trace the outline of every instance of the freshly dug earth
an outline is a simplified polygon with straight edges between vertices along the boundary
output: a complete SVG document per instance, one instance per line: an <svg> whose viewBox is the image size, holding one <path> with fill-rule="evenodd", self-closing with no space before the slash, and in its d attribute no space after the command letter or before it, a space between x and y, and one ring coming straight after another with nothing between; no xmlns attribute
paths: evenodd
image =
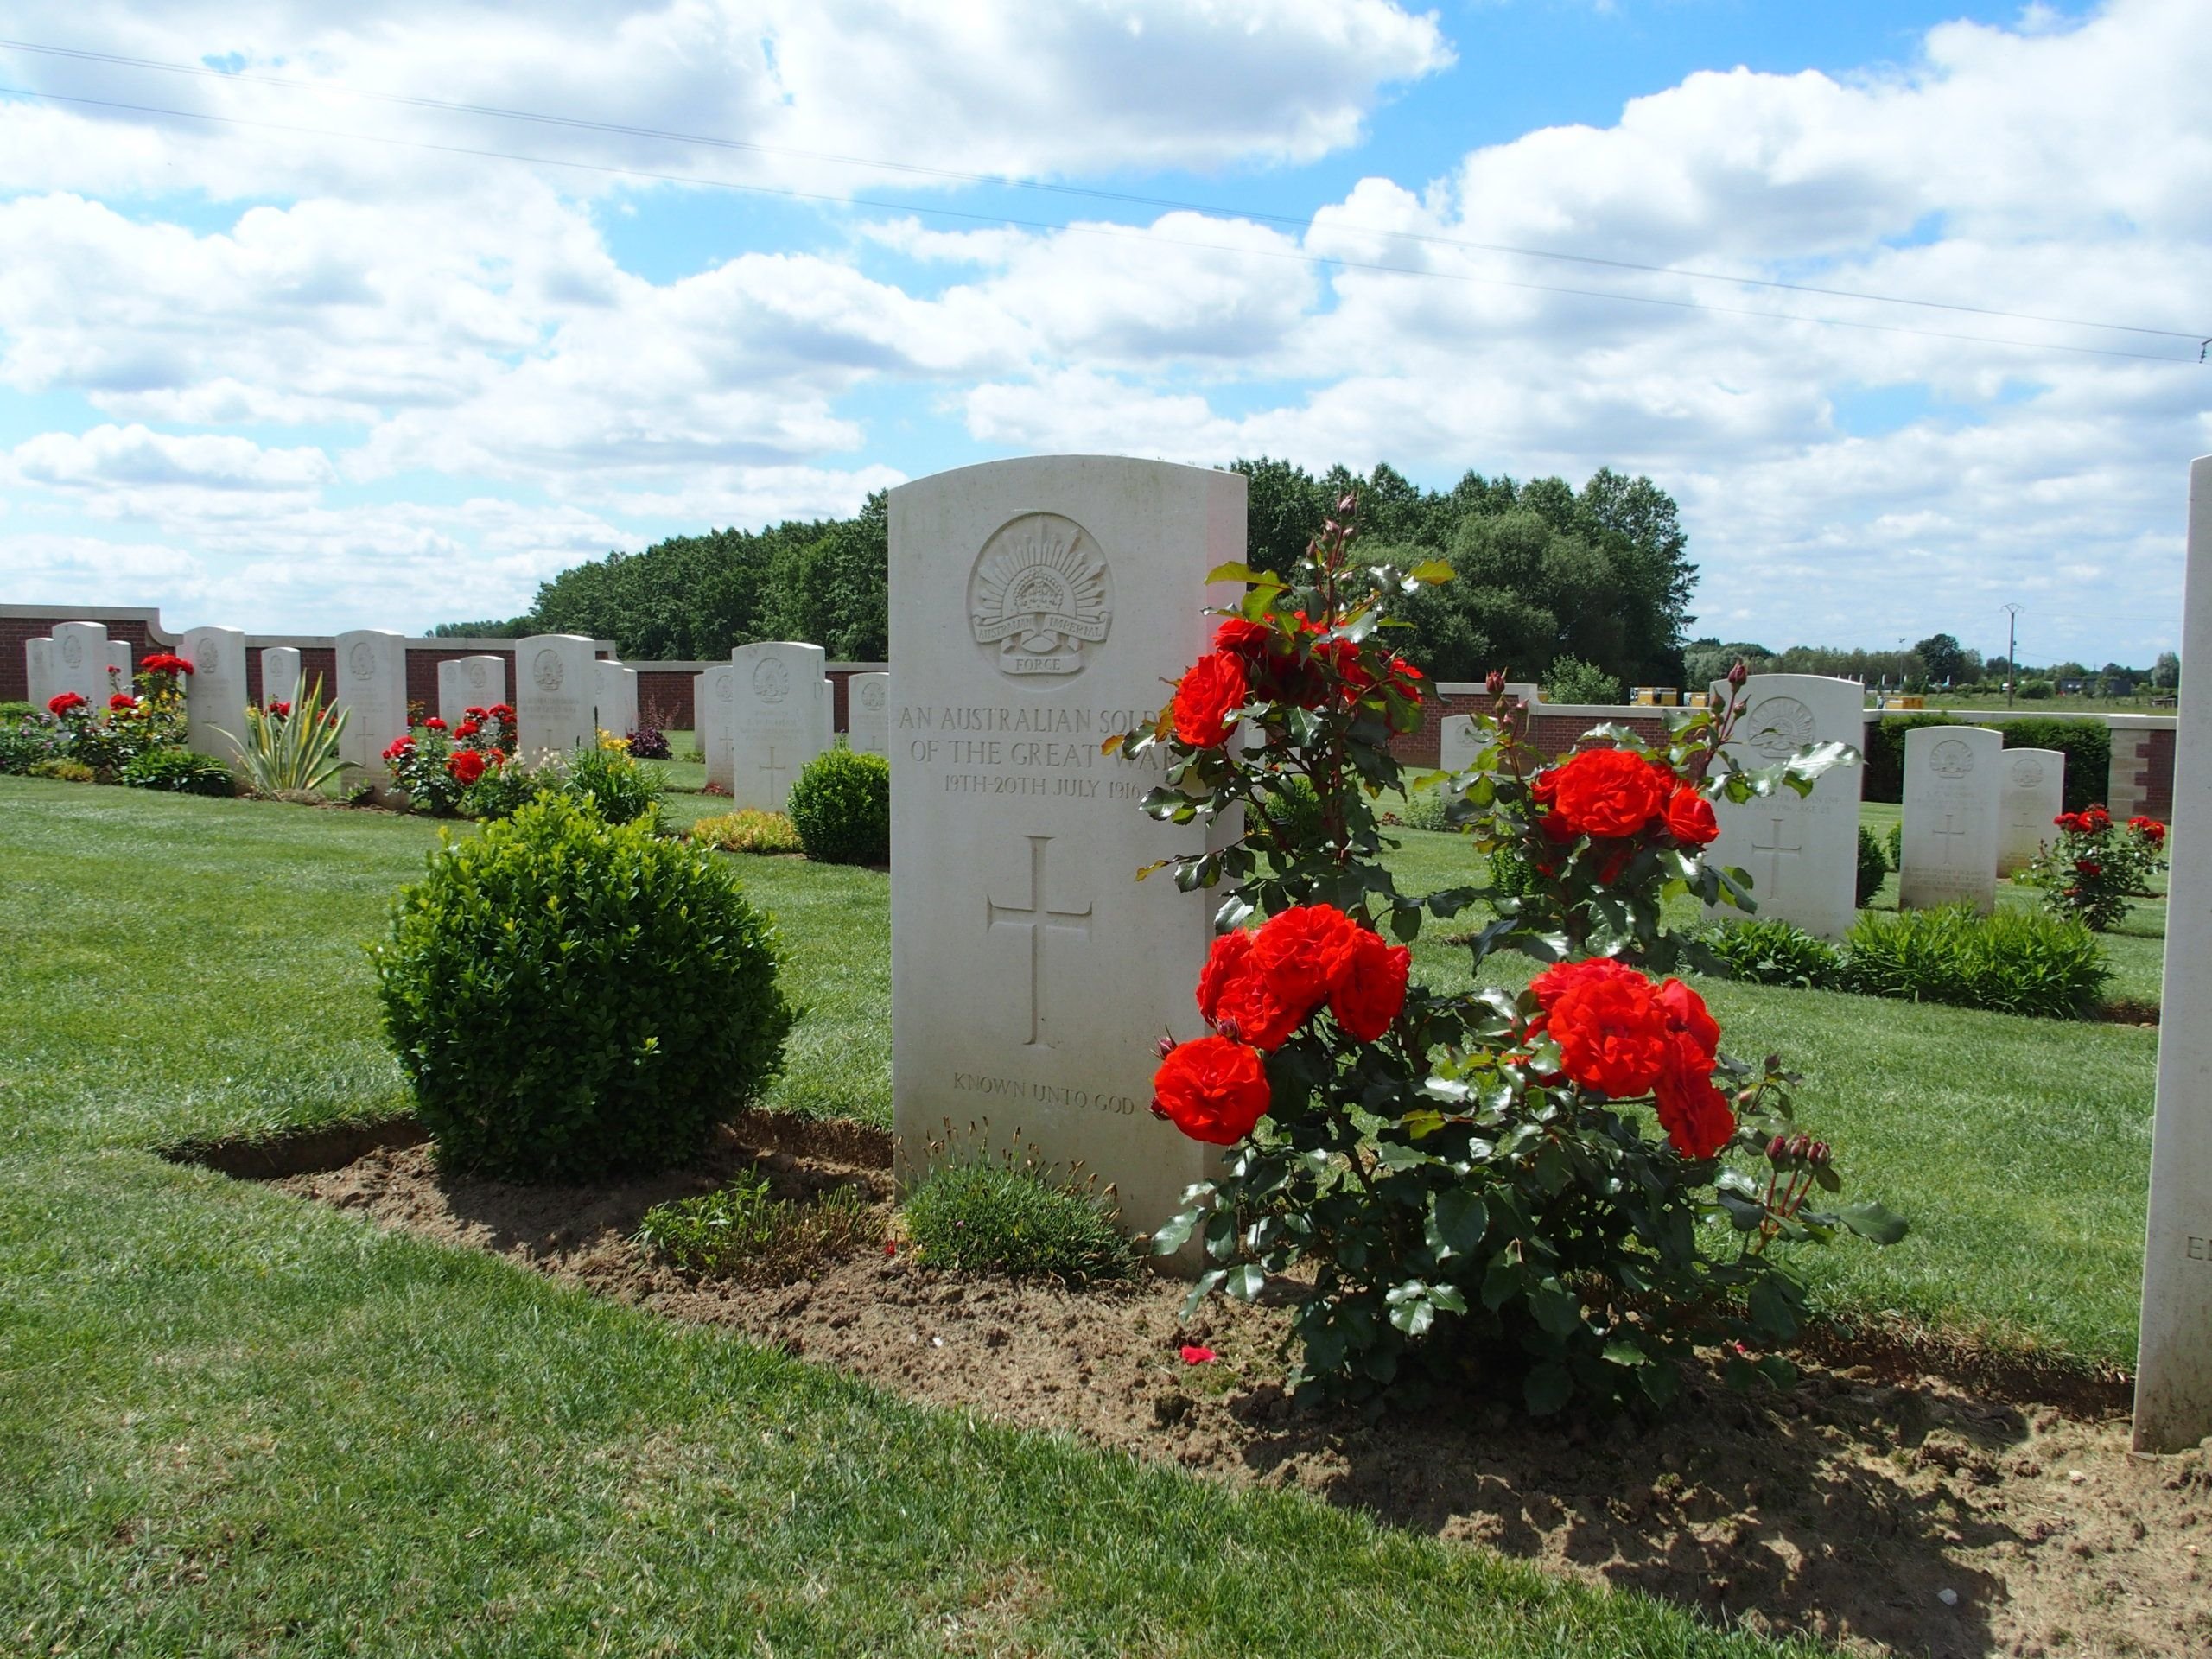
<svg viewBox="0 0 2212 1659"><path fill-rule="evenodd" d="M1294 1408L1281 1390L1282 1308L1211 1303L1189 1327L1178 1323L1183 1288L1161 1281L1087 1291L939 1274L877 1243L798 1282L767 1287L686 1278L630 1241L652 1203L709 1190L756 1163L785 1198L857 1183L891 1212L887 1136L859 1126L805 1125L757 1115L738 1127L696 1170L588 1188L531 1188L441 1174L423 1145L377 1144L340 1168L282 1176L280 1186L425 1236L484 1249L673 1317L721 1324L918 1400L1087 1440L1239 1484L1296 1486L1384 1520L1694 1605L1719 1624L1821 1634L1855 1650L1940 1656L2212 1653L2212 1443L2170 1460L2133 1459L2118 1388L2043 1390L2041 1405L1897 1364L1807 1367L1793 1392L1747 1398L1703 1375L1668 1423L1539 1422L1476 1402L1458 1423L1390 1414L1376 1424ZM1213 1349L1211 1362L1185 1363L1185 1343Z"/></svg>

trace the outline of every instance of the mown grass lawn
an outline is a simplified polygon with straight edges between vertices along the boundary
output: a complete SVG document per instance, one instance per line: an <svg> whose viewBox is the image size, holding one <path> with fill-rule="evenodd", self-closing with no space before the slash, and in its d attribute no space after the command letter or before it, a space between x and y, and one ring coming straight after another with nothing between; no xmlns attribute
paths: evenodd
<svg viewBox="0 0 2212 1659"><path fill-rule="evenodd" d="M362 945L437 833L419 820L0 780L0 1647L44 1654L1458 1654L1573 1659L1812 1653L1711 1630L1670 1607L1565 1584L1491 1555L1393 1533L1300 1497L1228 1491L1072 1444L909 1407L826 1371L550 1282L505 1261L382 1233L348 1216L153 1155L154 1144L389 1113L404 1102L378 1039ZM811 1029L795 1049L786 1099L881 1117L882 1068L853 1058L883 1027L881 878L763 861L744 875L784 924Z"/></svg>

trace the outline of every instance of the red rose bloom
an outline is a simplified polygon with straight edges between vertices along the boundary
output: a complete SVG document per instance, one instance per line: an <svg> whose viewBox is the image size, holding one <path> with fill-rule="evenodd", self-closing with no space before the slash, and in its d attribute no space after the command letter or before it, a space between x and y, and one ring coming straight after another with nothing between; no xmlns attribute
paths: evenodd
<svg viewBox="0 0 2212 1659"><path fill-rule="evenodd" d="M1544 1010L1542 1024L1561 1052L1561 1069L1572 1081L1618 1100L1649 1093L1673 1056L1674 1042L1661 1002L1649 980L1636 970L1605 958L1555 965L1530 984Z"/></svg>
<svg viewBox="0 0 2212 1659"><path fill-rule="evenodd" d="M1643 758L1623 750L1600 749L1579 752L1566 762L1541 774L1534 786L1535 798L1575 833L1599 839L1638 835L1666 806L1670 774L1649 766Z"/></svg>
<svg viewBox="0 0 2212 1659"><path fill-rule="evenodd" d="M1248 931L1236 929L1215 938L1196 988L1196 997L1202 1016L1211 1024L1215 1023L1221 997L1233 982L1248 970L1252 937Z"/></svg>
<svg viewBox="0 0 2212 1659"><path fill-rule="evenodd" d="M464 710L465 716L471 720L480 721L487 716L488 711L484 708L477 706L470 706Z"/></svg>
<svg viewBox="0 0 2212 1659"><path fill-rule="evenodd" d="M48 700L48 711L56 716L65 715L75 709L86 705L88 700L76 691L66 691L56 695Z"/></svg>
<svg viewBox="0 0 2212 1659"><path fill-rule="evenodd" d="M411 753L416 747L412 736L404 736L393 741L383 753L382 757L386 762L392 762Z"/></svg>
<svg viewBox="0 0 2212 1659"><path fill-rule="evenodd" d="M425 720L424 724L427 729L442 732L447 730L447 723L441 716L432 715Z"/></svg>
<svg viewBox="0 0 2212 1659"><path fill-rule="evenodd" d="M2076 861L2075 867L2078 874L2083 877L2094 879L2101 874L2101 866L2095 861L2085 859Z"/></svg>
<svg viewBox="0 0 2212 1659"><path fill-rule="evenodd" d="M1312 1009L1284 1002L1258 970L1250 969L1230 981L1217 1001L1215 1017L1217 1030L1268 1052L1279 1047L1297 1030Z"/></svg>
<svg viewBox="0 0 2212 1659"><path fill-rule="evenodd" d="M1248 658L1259 656L1267 651L1273 638L1272 631L1267 625L1239 617L1224 619L1216 631L1213 645L1215 650Z"/></svg>
<svg viewBox="0 0 2212 1659"><path fill-rule="evenodd" d="M1355 947L1359 929L1343 912L1325 904L1289 908L1271 918L1258 931L1252 946L1252 961L1277 999L1295 1008L1301 1019L1329 996Z"/></svg>
<svg viewBox="0 0 2212 1659"><path fill-rule="evenodd" d="M1675 839L1687 846L1705 846L1718 837L1719 828L1713 809L1702 793L1694 787L1685 784L1676 788L1667 800L1664 815L1667 830Z"/></svg>
<svg viewBox="0 0 2212 1659"><path fill-rule="evenodd" d="M271 701L267 707L270 714L280 718L289 717L292 709L291 702L284 701Z"/></svg>
<svg viewBox="0 0 2212 1659"><path fill-rule="evenodd" d="M1405 946L1391 946L1372 931L1358 929L1330 997L1330 1011L1346 1032L1362 1042L1376 1042L1389 1030L1404 1005L1411 953Z"/></svg>
<svg viewBox="0 0 2212 1659"><path fill-rule="evenodd" d="M128 693L118 692L111 696L107 704L110 710L118 712L134 710L137 705L136 698Z"/></svg>
<svg viewBox="0 0 2212 1659"><path fill-rule="evenodd" d="M501 702L493 705L489 711L490 716L504 723L511 722L516 715L512 706Z"/></svg>
<svg viewBox="0 0 2212 1659"><path fill-rule="evenodd" d="M1179 1045L1164 1058L1154 1077L1154 1108L1189 1137L1211 1144L1230 1146L1247 1136L1272 1102L1260 1052L1249 1046L1216 1034Z"/></svg>
<svg viewBox="0 0 2212 1659"><path fill-rule="evenodd" d="M1225 742L1236 726L1232 713L1248 701L1249 687L1244 667L1237 657L1217 650L1201 657L1178 683L1173 704L1174 732L1178 741L1194 747L1217 747Z"/></svg>
<svg viewBox="0 0 2212 1659"><path fill-rule="evenodd" d="M1671 1144L1685 1157L1701 1160L1714 1156L1734 1134L1737 1122L1725 1095L1711 1082L1709 1075L1663 1073L1656 1084L1656 1113Z"/></svg>
<svg viewBox="0 0 2212 1659"><path fill-rule="evenodd" d="M453 729L456 737L466 738L476 735L481 731L480 722L472 719L466 719Z"/></svg>
<svg viewBox="0 0 2212 1659"><path fill-rule="evenodd" d="M2110 827L2111 820L2108 811L2102 805L2093 805L2081 815L2082 829L2092 833L2100 833Z"/></svg>
<svg viewBox="0 0 2212 1659"><path fill-rule="evenodd" d="M1721 1032L1699 994L1678 979L1669 978L1658 986L1656 996L1671 1047L1670 1070L1680 1074L1709 1075L1716 1061Z"/></svg>
<svg viewBox="0 0 2212 1659"><path fill-rule="evenodd" d="M485 756L473 751L457 751L448 756L446 763L448 772L464 786L474 785L482 777L486 768Z"/></svg>

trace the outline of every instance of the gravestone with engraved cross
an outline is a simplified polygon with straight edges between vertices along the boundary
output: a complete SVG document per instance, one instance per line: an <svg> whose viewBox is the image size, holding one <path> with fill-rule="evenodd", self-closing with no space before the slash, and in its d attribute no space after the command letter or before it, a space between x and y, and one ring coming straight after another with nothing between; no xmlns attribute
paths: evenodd
<svg viewBox="0 0 2212 1659"><path fill-rule="evenodd" d="M1173 853L1205 848L1205 830L1155 823L1138 806L1165 768L1100 752L1103 740L1151 716L1211 638L1204 607L1234 595L1206 587L1208 570L1245 556L1245 481L1236 474L1113 457L1041 457L970 467L896 488L891 495L893 1084L901 1179L922 1173L929 1141L952 1128L964 1156L1020 1141L1046 1163L1082 1167L1113 1187L1123 1225L1148 1233L1174 1212L1183 1188L1214 1167L1215 1154L1149 1115L1156 1040L1202 1034L1192 990L1210 943L1216 895L1179 893L1164 872L1139 883L1136 871Z"/></svg>
<svg viewBox="0 0 2212 1659"><path fill-rule="evenodd" d="M583 636L559 634L527 637L516 645L517 683L512 703L517 711L518 749L534 764L550 755L596 747L598 686L594 641Z"/></svg>
<svg viewBox="0 0 2212 1659"><path fill-rule="evenodd" d="M50 669L54 689L48 696L73 691L98 709L105 707L111 694L107 673L109 641L104 624L86 621L70 621L54 626L51 632Z"/></svg>
<svg viewBox="0 0 2212 1659"><path fill-rule="evenodd" d="M239 751L234 739L243 740L249 732L244 711L249 701L245 634L239 629L210 626L188 628L181 639L177 654L194 664L194 671L185 681L188 747L196 752L226 760L235 760Z"/></svg>
<svg viewBox="0 0 2212 1659"><path fill-rule="evenodd" d="M702 756L708 786L727 796L731 791L732 774L730 719L734 699L734 670L730 664L721 663L694 677L694 736Z"/></svg>
<svg viewBox="0 0 2212 1659"><path fill-rule="evenodd" d="M334 704L349 714L340 742L340 757L360 772L348 781L366 781L382 791L392 783L381 756L387 745L410 731L406 678L406 653L404 636L388 630L362 629L341 633L335 638L336 681L333 692Z"/></svg>
<svg viewBox="0 0 2212 1659"><path fill-rule="evenodd" d="M1860 775L1857 767L1838 767L1820 777L1807 797L1785 787L1740 804L1713 804L1721 834L1705 853L1707 863L1747 872L1760 919L1783 919L1823 938L1840 938L1853 921ZM1727 751L1741 767L1761 770L1788 760L1808 744L1840 741L1857 747L1863 742L1864 690L1856 682L1827 677L1779 674L1752 676L1735 696L1744 707ZM1730 692L1725 680L1711 688L1718 704L1724 706ZM1708 913L1721 919L1743 914L1732 907L1717 907Z"/></svg>
<svg viewBox="0 0 2212 1659"><path fill-rule="evenodd" d="M2201 1016L2212 1001L2212 679L2201 671L2183 681L2178 716L2163 994L2166 1016L2160 1024L2133 1443L2140 1452L2180 1452L2212 1433L2212 1027ZM2190 477L2182 648L2185 660L2212 664L2212 455L2195 460Z"/></svg>
<svg viewBox="0 0 2212 1659"><path fill-rule="evenodd" d="M885 755L888 754L890 674L883 672L854 674L847 679L848 710L848 745L854 752Z"/></svg>
<svg viewBox="0 0 2212 1659"><path fill-rule="evenodd" d="M298 700L302 690L302 655L296 646L264 647L259 653L263 706L273 703L294 704ZM327 684L321 688L323 698L327 703L331 690Z"/></svg>
<svg viewBox="0 0 2212 1659"><path fill-rule="evenodd" d="M2006 877L2031 863L2044 845L2056 836L2054 821L2063 809L2066 756L2063 751L2024 748L2005 748L2000 767L2000 825L1997 874Z"/></svg>
<svg viewBox="0 0 2212 1659"><path fill-rule="evenodd" d="M1935 726L1915 728L1906 734L1902 836L1898 895L1899 908L1923 908L1965 902L1986 914L1993 912L1999 826L1999 777L2003 754L2001 734L1993 728Z"/></svg>
<svg viewBox="0 0 2212 1659"><path fill-rule="evenodd" d="M783 812L786 808L790 789L806 764L828 744L830 721L824 710L831 694L823 670L825 653L821 647L802 642L760 642L733 650L730 728L732 802L735 807Z"/></svg>
<svg viewBox="0 0 2212 1659"><path fill-rule="evenodd" d="M60 690L54 668L53 643L51 637L42 636L26 640L27 697L35 710L44 711L49 702Z"/></svg>
<svg viewBox="0 0 2212 1659"><path fill-rule="evenodd" d="M459 727L471 707L488 710L494 705L506 702L505 658L495 654L479 654L442 661L437 664L438 714L452 727Z"/></svg>

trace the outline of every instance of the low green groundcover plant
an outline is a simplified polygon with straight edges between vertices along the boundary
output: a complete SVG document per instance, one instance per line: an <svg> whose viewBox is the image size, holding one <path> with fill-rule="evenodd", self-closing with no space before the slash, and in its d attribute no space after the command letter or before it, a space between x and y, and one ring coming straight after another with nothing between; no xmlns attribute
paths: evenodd
<svg viewBox="0 0 2212 1659"><path fill-rule="evenodd" d="M906 1228L918 1262L950 1270L1048 1277L1075 1285L1128 1278L1136 1271L1137 1256L1116 1226L1109 1203L1086 1180L1055 1176L1025 1161L982 1158L939 1166L915 1187L905 1206Z"/></svg>
<svg viewBox="0 0 2212 1659"><path fill-rule="evenodd" d="M236 793L236 779L229 766L219 760L181 747L167 747L147 751L131 758L120 770L120 781L127 786L215 797L229 797Z"/></svg>
<svg viewBox="0 0 2212 1659"><path fill-rule="evenodd" d="M29 769L29 775L52 780L86 783L95 782L98 775L93 767L84 762L67 757L51 757L35 761Z"/></svg>
<svg viewBox="0 0 2212 1659"><path fill-rule="evenodd" d="M728 852L766 855L795 854L803 850L797 831L790 818L784 814L749 808L696 820L687 833L693 841Z"/></svg>
<svg viewBox="0 0 2212 1659"><path fill-rule="evenodd" d="M1839 988L1872 995L2052 1018L2080 1017L2093 1011L2111 969L2093 933L2076 919L2010 907L1986 918L1967 905L1910 911L1862 912L1846 938L1836 981Z"/></svg>
<svg viewBox="0 0 2212 1659"><path fill-rule="evenodd" d="M442 1160L515 1179L579 1180L666 1166L696 1154L714 1129L756 1097L776 1074L793 1014L778 987L779 947L772 922L743 897L725 863L695 846L656 838L649 820L611 826L575 799L544 798L466 841L442 837L423 880L398 895L387 938L371 949L385 1027Z"/></svg>
<svg viewBox="0 0 2212 1659"><path fill-rule="evenodd" d="M874 865L888 863L890 842L889 766L883 756L853 752L841 746L822 753L806 766L789 792L788 814L807 856L818 861Z"/></svg>
<svg viewBox="0 0 2212 1659"><path fill-rule="evenodd" d="M1705 943L1726 965L1732 977L1754 983L1825 989L1835 986L1841 957L1834 946L1790 923L1773 918L1719 923L1704 935Z"/></svg>
<svg viewBox="0 0 2212 1659"><path fill-rule="evenodd" d="M713 1192L656 1205L645 1212L635 1239L675 1268L704 1276L727 1276L753 1283L783 1284L804 1276L826 1262L881 1236L881 1223L864 1190L849 1185L834 1188L805 1203L775 1198L766 1176L752 1170Z"/></svg>

